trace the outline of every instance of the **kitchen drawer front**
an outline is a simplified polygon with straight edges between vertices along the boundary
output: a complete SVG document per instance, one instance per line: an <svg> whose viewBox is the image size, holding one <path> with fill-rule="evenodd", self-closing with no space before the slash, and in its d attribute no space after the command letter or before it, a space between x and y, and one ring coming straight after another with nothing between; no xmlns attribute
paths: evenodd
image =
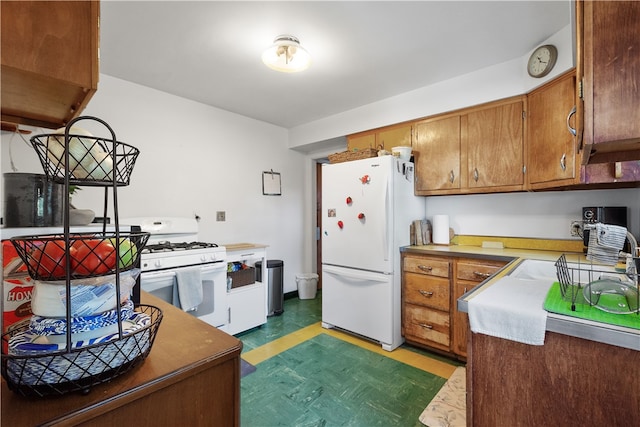
<svg viewBox="0 0 640 427"><path fill-rule="evenodd" d="M420 274L449 278L449 261L429 258L405 256L403 266L405 272L411 272Z"/></svg>
<svg viewBox="0 0 640 427"><path fill-rule="evenodd" d="M437 277L426 277L421 274L407 272L404 276L404 302L433 308L445 311L449 311L450 303L450 284L448 279Z"/></svg>
<svg viewBox="0 0 640 427"><path fill-rule="evenodd" d="M410 341L414 341L428 345L435 345L435 347L448 351L450 344L450 318L448 313L430 309L406 303L405 307L403 323L405 338Z"/></svg>
<svg viewBox="0 0 640 427"><path fill-rule="evenodd" d="M456 275L457 279L467 280L477 282L482 282L500 270L506 263L502 262L495 262L489 261L485 262L479 261L457 261L457 271Z"/></svg>

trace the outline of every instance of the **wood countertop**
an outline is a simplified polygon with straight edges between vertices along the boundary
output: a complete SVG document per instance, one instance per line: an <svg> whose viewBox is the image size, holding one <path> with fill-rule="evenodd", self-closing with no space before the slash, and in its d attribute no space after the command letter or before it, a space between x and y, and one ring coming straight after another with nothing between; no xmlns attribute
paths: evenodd
<svg viewBox="0 0 640 427"><path fill-rule="evenodd" d="M229 243L227 244L222 244L227 250L228 251L234 251L252 249L262 249L268 247L268 245L259 244L251 243Z"/></svg>
<svg viewBox="0 0 640 427"><path fill-rule="evenodd" d="M25 398L10 391L5 380L1 381L1 424L13 427L40 425L111 425L128 419L131 425L239 425L239 398L241 341L225 333L145 292L142 292L142 303L159 307L163 312L163 317L153 346L147 358L136 368L106 383L95 386L87 395L76 393L45 398Z"/></svg>

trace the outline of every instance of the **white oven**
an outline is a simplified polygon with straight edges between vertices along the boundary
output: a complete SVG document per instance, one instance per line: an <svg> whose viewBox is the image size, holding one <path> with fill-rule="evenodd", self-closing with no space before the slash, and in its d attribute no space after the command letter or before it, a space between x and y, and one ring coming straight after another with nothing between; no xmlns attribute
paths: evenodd
<svg viewBox="0 0 640 427"><path fill-rule="evenodd" d="M125 224L139 225L142 230L151 234L148 242L140 255L140 285L142 290L152 294L178 307L211 325L224 330L228 322L227 275L226 248L212 243L197 242L197 221L187 218L130 218L121 220ZM190 292L201 289L203 302L196 306L185 305L180 299L180 292L187 288Z"/></svg>

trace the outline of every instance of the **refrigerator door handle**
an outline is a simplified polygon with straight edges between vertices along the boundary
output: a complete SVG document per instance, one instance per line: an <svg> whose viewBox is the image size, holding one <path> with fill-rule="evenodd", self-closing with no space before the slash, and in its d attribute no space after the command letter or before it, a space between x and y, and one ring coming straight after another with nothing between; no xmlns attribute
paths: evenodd
<svg viewBox="0 0 640 427"><path fill-rule="evenodd" d="M390 235L389 225L391 212L390 201L390 189L389 180L387 180L384 194L384 204L385 208L384 223L384 232L382 241L383 247L382 247L384 255L384 261L389 261L389 233Z"/></svg>
<svg viewBox="0 0 640 427"><path fill-rule="evenodd" d="M389 276L384 273L350 269L323 264L322 271L325 273L335 275L354 281L370 283L375 281L384 282L388 281Z"/></svg>

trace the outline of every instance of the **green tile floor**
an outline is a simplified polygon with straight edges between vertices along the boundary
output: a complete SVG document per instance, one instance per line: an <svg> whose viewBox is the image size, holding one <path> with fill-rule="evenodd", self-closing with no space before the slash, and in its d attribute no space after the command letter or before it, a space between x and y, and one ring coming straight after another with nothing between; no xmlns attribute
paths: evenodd
<svg viewBox="0 0 640 427"><path fill-rule="evenodd" d="M241 379L241 426L246 427L296 426L423 426L417 418L446 381L446 379L326 334L319 334L256 365L257 371ZM244 345L243 352L249 351L321 320L321 293L313 300L285 299L283 315L270 317L266 325L238 335ZM403 347L437 359L455 363L409 347Z"/></svg>

